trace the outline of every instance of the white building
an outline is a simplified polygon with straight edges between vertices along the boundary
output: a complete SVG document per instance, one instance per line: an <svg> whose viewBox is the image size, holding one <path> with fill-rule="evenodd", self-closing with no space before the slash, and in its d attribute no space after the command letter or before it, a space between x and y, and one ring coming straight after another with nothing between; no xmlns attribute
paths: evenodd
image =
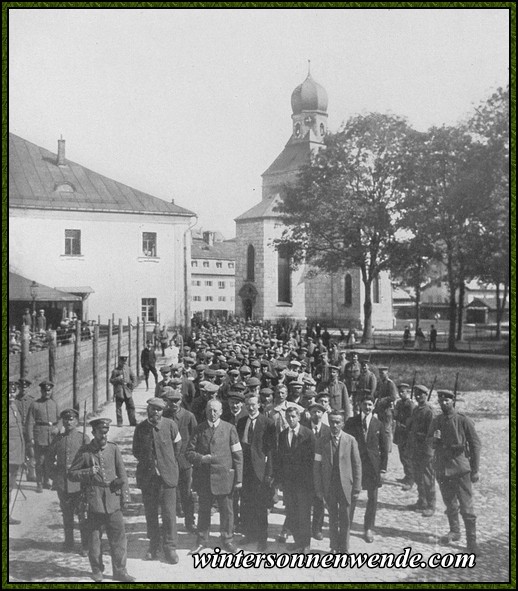
<svg viewBox="0 0 518 591"><path fill-rule="evenodd" d="M363 304L364 298L364 286L359 268L352 268L341 274L326 274L303 266L295 271L290 270L289 260L281 250L277 251L273 246L274 240L280 238L285 228L275 207L281 198L286 185L293 185L296 181L300 168L309 162L312 152L322 148L324 136L327 132L328 106L327 91L308 74L307 79L294 90L291 97L292 113L292 135L280 154L263 174L262 201L236 218L236 315L248 318L276 321L287 318L298 321L319 322L327 326L362 327L364 318ZM372 285L372 325L378 329L393 328L392 289L388 272L382 272Z"/></svg>
<svg viewBox="0 0 518 591"><path fill-rule="evenodd" d="M116 319L138 318L172 326L183 326L190 318L190 223L194 213L175 204L141 192L90 170L65 158L65 140L58 140L58 155L10 133L9 142L9 270L37 282L74 294L81 294L84 301L71 310L84 320L97 320L99 316L103 324L114 315Z"/></svg>
<svg viewBox="0 0 518 591"><path fill-rule="evenodd" d="M206 231L200 236L193 236L191 255L191 279L192 291L191 310L193 315L204 319L227 318L235 314L235 252L236 248L235 239L225 241L219 233Z"/></svg>

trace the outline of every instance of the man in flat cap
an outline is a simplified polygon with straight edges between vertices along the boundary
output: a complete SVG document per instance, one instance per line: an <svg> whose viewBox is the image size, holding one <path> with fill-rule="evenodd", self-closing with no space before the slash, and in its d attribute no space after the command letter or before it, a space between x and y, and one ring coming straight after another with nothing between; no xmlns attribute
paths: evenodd
<svg viewBox="0 0 518 591"><path fill-rule="evenodd" d="M177 457L179 470L179 476L177 490L177 515L180 516L182 511L185 519L185 528L190 533L195 532L194 517L194 500L192 492L192 465L187 460L185 456L187 445L197 426L197 421L193 413L183 407L181 389L166 388L163 394L163 398L167 404L167 408L164 411L163 417L174 420L178 427L179 432L182 439L179 454Z"/></svg>
<svg viewBox="0 0 518 591"><path fill-rule="evenodd" d="M46 468L45 457L54 436L58 431L59 413L57 404L52 398L54 384L48 380L44 380L39 384L41 394L40 399L34 400L29 408L27 420L27 433L30 444L33 446L36 466L36 475L37 485L36 492L40 493L43 492L43 488L50 489L51 487L48 473Z"/></svg>
<svg viewBox="0 0 518 591"><path fill-rule="evenodd" d="M162 398L164 397L164 389L172 386L171 382L172 376L171 366L165 365L161 367L159 369L162 378L157 384L155 388L155 397Z"/></svg>
<svg viewBox="0 0 518 591"><path fill-rule="evenodd" d="M414 484L413 465L410 446L408 446L408 430L407 426L410 420L415 404L411 397L411 388L409 384L405 383L398 384L399 399L396 403L394 410L394 420L395 424L394 437L394 444L398 446L399 456L405 476L397 481L402 482L404 491L410 490Z"/></svg>
<svg viewBox="0 0 518 591"><path fill-rule="evenodd" d="M81 497L81 483L69 480L68 471L79 449L90 441L89 437L78 432L77 428L79 416L75 409L70 408L62 411L60 415L63 425L64 431L56 435L48 450L46 457L46 462L48 466L48 472L53 481L53 489L57 491L63 518L64 536L63 552L74 552L74 515L78 515L81 540L81 555L86 556L88 551L88 538L86 524L80 511Z"/></svg>
<svg viewBox="0 0 518 591"><path fill-rule="evenodd" d="M218 386L208 381L200 382L200 396L196 397L191 407L191 411L195 416L198 424L202 423L206 417L206 409L208 401L217 397L219 389Z"/></svg>
<svg viewBox="0 0 518 591"><path fill-rule="evenodd" d="M97 582L102 582L104 568L101 543L103 529L105 529L108 537L112 562L113 578L118 581L131 582L135 580L126 570L127 558L127 541L122 511L126 503L130 501L128 481L121 453L117 445L106 438L110 428L111 419L98 418L90 421L93 435L92 441L80 448L69 470L69 479L81 483L88 505L89 559L92 571L92 579Z"/></svg>
<svg viewBox="0 0 518 591"><path fill-rule="evenodd" d="M242 418L248 416L245 408L244 407L245 395L242 390L235 388L229 391L227 402L228 402L227 408L223 410L222 420L228 422L237 427L238 421Z"/></svg>
<svg viewBox="0 0 518 591"><path fill-rule="evenodd" d="M180 454L182 440L176 421L162 416L167 404L162 398L152 398L147 401L147 419L139 423L135 430L133 441L133 454L138 460L136 475L137 485L142 491L142 497L145 510L147 533L150 543L145 560L157 560L160 547L159 509L161 510L162 520L163 548L166 561L175 565L178 561L176 550L178 540L176 522L176 495L179 476L178 458Z"/></svg>
<svg viewBox="0 0 518 591"><path fill-rule="evenodd" d="M29 389L32 383L26 378L21 378L9 388L18 386L16 397L16 405L20 415L22 422L24 434L26 459L25 463L27 467L27 482L36 482L35 462L34 453L34 448L30 443L27 431L27 420L29 408L34 401L34 397L30 393Z"/></svg>
<svg viewBox="0 0 518 591"><path fill-rule="evenodd" d="M237 550L233 543L234 523L232 496L233 489L242 488L243 462L243 454L236 428L231 424L221 420L222 408L221 400L213 399L208 401L206 408L207 420L199 424L187 447L186 458L194 466L193 487L198 493L199 499L198 531L196 544L190 553L199 553L203 548L208 546L212 503L214 498L218 501L220 515L220 530L222 547L229 552L233 553Z"/></svg>
<svg viewBox="0 0 518 591"><path fill-rule="evenodd" d="M428 387L417 384L414 388L414 395L417 405L413 410L407 427L408 431L408 444L412 459L413 474L418 490L418 500L414 505L410 505L409 508L422 513L426 517L430 517L434 514L436 505L435 482L435 473L433 463L433 448L427 436L434 416L433 408L427 403Z"/></svg>
<svg viewBox="0 0 518 591"><path fill-rule="evenodd" d="M110 378L110 382L113 386L114 396L116 404L116 410L117 426L121 428L123 424L122 409L122 405L125 404L130 426L136 426L135 406L132 395L134 390L137 385L137 378L127 363L127 356L119 356L117 367L113 370Z"/></svg>
<svg viewBox="0 0 518 591"><path fill-rule="evenodd" d="M476 517L473 504L472 483L478 482L479 478L480 452L481 444L473 422L470 418L455 410L455 396L453 392L446 390L439 390L438 395L442 413L433 419L427 435L435 450L435 466L437 478L448 518L450 530L440 541L445 544L460 540L459 510L465 526L468 553L478 553L476 533Z"/></svg>
<svg viewBox="0 0 518 591"><path fill-rule="evenodd" d="M16 396L18 389L18 383L10 380L9 385L8 431L9 439L8 457L9 463L9 507L10 509L11 493L16 485L16 481L19 469L23 464L25 460L25 444L22 419L16 405ZM21 522L9 515L9 525L19 525Z"/></svg>

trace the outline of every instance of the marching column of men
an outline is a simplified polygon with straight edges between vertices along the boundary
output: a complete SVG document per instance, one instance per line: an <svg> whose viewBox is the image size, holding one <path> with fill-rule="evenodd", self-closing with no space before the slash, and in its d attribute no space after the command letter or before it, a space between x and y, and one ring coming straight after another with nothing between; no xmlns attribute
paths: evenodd
<svg viewBox="0 0 518 591"><path fill-rule="evenodd" d="M123 425L122 406L125 402L131 427L135 426L132 451L137 460L136 480L142 494L149 546L143 558L156 561L162 553L168 563L178 563L177 515L184 515L186 531L197 535L191 554L209 546L210 523L215 503L220 511L221 548L235 553L234 535L237 528L245 535L242 544L254 543L258 551L267 551L269 513L282 491L286 517L279 541L293 535L292 551L307 552L312 539L322 540L325 507L328 511L330 552L350 552L349 535L361 491L366 490L367 502L363 520L364 540L370 544L374 539L378 497L392 444L397 445L404 474L400 481L407 492L417 483L418 501L409 507L429 517L435 513L435 477L448 512L449 532L441 541L447 545L460 539L459 512L465 523L468 551L477 552L476 524L471 485L478 480L480 443L472 421L454 409L454 393L438 391L442 415L434 416L426 386L394 383L389 376L389 367L379 367L379 380L366 359L354 354L349 363L333 349L331 358L321 339L284 334L284 339L274 338L274 330L252 325L207 326L183 345L183 359L159 369L163 380L157 381L151 341L146 343L146 389L150 372L155 374L155 396L147 401L146 418L137 424L132 394L138 380L122 355L111 377L117 409L117 426ZM91 420L93 441L77 431L78 413L72 408L59 413L52 396L53 384L45 379L40 385L41 397L35 401L27 392L28 381L10 382L9 427L9 490L13 490L20 466L32 465L26 447L34 449L38 493L49 487L51 478L59 498L65 534L64 550L72 551L74 515L80 515L81 553L88 553L94 581L102 581L104 567L101 550L102 530L107 531L115 580L134 581L126 571L127 545L122 511L129 501L128 481L119 447L107 439L110 419ZM199 505L196 524L194 491ZM58 420L62 421L62 433L57 433Z"/></svg>

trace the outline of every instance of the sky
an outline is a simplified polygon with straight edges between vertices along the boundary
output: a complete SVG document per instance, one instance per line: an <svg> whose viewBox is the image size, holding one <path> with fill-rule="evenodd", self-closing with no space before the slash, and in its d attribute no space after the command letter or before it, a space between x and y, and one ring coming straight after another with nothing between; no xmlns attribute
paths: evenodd
<svg viewBox="0 0 518 591"><path fill-rule="evenodd" d="M289 140L292 129L290 98L294 89L306 78L310 59L312 76L328 93L329 131L334 132L351 116L374 111L402 115L417 129L456 124L467 117L476 105L509 80L509 10L501 9L56 9L9 9L9 131L56 153L58 137L66 139L66 157L110 178L194 211L198 216L197 228L217 230L227 238L235 237L235 218L261 200L261 176Z"/></svg>

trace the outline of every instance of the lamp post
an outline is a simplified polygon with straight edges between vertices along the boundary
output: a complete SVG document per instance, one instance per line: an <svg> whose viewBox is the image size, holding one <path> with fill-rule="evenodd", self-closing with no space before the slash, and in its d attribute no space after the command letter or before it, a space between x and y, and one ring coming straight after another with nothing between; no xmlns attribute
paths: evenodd
<svg viewBox="0 0 518 591"><path fill-rule="evenodd" d="M33 280L30 287L30 291L32 300L32 332L35 332L36 328L36 314L35 303L38 293L39 286L38 286L37 282Z"/></svg>

